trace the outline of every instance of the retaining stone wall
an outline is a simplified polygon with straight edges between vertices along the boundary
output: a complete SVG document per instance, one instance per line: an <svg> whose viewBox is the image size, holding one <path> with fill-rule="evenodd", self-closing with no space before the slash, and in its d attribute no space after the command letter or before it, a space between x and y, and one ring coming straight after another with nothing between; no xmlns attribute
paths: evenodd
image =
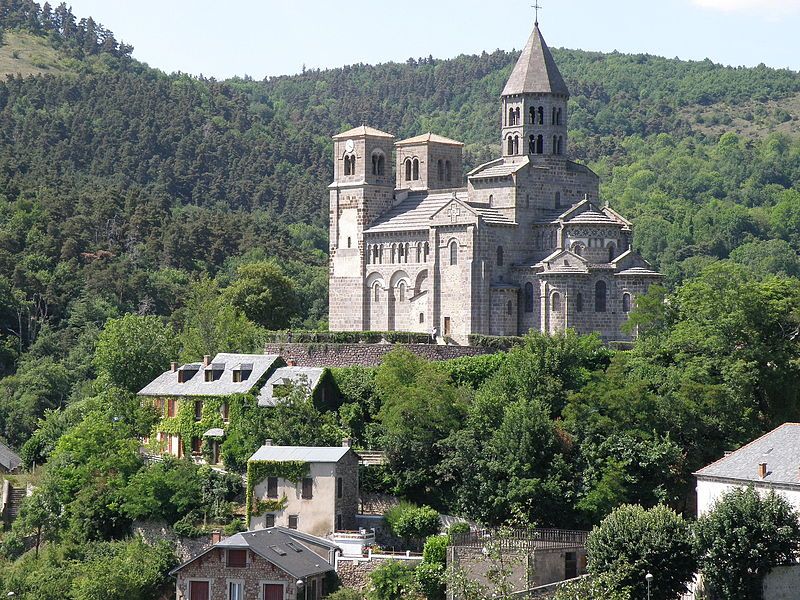
<svg viewBox="0 0 800 600"><path fill-rule="evenodd" d="M476 356L495 353L498 351L490 348L463 346L444 346L432 344L413 344L405 345L383 344L274 343L265 345L265 354L278 354L287 362L293 361L300 367L338 367L361 366L369 367L378 366L385 355L397 347L402 346L418 356L430 361L443 361L468 356Z"/></svg>
<svg viewBox="0 0 800 600"><path fill-rule="evenodd" d="M352 588L357 589L362 591L366 591L369 585L369 575L380 566L391 560L397 560L401 562L415 566L422 561L422 557L416 557L409 559L405 559L379 556L373 556L368 560L355 560L344 558L339 559L337 565L337 573L342 587Z"/></svg>

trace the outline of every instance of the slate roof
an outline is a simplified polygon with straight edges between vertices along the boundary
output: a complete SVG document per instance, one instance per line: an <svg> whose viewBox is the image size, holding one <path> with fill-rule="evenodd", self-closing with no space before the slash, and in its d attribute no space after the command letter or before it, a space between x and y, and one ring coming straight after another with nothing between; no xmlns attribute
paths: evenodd
<svg viewBox="0 0 800 600"><path fill-rule="evenodd" d="M653 270L642 267L633 267L619 272L617 275L632 276L655 276L662 277L661 274Z"/></svg>
<svg viewBox="0 0 800 600"><path fill-rule="evenodd" d="M542 36L537 23L526 45L521 54L503 91L502 96L532 93L553 93L569 96L569 91L560 73L553 57Z"/></svg>
<svg viewBox="0 0 800 600"><path fill-rule="evenodd" d="M585 224L608 225L615 225L619 226L623 225L603 212L597 210L592 206L591 208L564 221L569 224Z"/></svg>
<svg viewBox="0 0 800 600"><path fill-rule="evenodd" d="M431 142L440 144L458 146L465 146L462 142L448 138L435 134L429 132L429 133L417 136L396 142L395 146L401 146L412 145Z"/></svg>
<svg viewBox="0 0 800 600"><path fill-rule="evenodd" d="M426 229L430 227L430 220L433 215L440 210L453 199L453 193L449 192L437 194L424 192L411 192L408 197L382 215L367 229L365 233L373 233L389 231L405 231ZM467 195L464 191L459 199L465 200Z"/></svg>
<svg viewBox="0 0 800 600"><path fill-rule="evenodd" d="M7 446L1 443L0 444L0 464L8 471L15 471L22 463L21 458Z"/></svg>
<svg viewBox="0 0 800 600"><path fill-rule="evenodd" d="M249 549L296 579L333 571L334 567L302 543L302 540L312 538L314 544L323 546L335 551L339 547L326 540L305 534L301 535L297 532L281 527L274 527L261 530L244 532L225 539L197 555L190 560L170 571L170 575L174 575L186 566L216 548L229 549Z"/></svg>
<svg viewBox="0 0 800 600"><path fill-rule="evenodd" d="M138 392L141 396L165 396L180 397L203 396L222 396L250 392L276 363L283 360L277 355L251 354L235 354L221 353L216 355L209 366L205 368L200 364L183 365L179 370L197 369L196 373L184 383L178 383L178 372L166 371ZM214 365L225 367L218 379L210 382L205 382L205 371L215 369ZM233 371L237 369L251 370L251 374L242 382L233 382Z"/></svg>
<svg viewBox="0 0 800 600"><path fill-rule="evenodd" d="M467 174L468 178L483 179L509 176L517 172L530 163L530 160L526 155L522 160L517 162L507 161L503 158L492 161L479 166Z"/></svg>
<svg viewBox="0 0 800 600"><path fill-rule="evenodd" d="M277 368L269 377L260 391L258 399L258 405L264 407L273 407L280 399L275 397L274 393L274 389L276 385L308 386L309 393L313 393L319 384L325 371L323 368L309 367L290 367Z"/></svg>
<svg viewBox="0 0 800 600"><path fill-rule="evenodd" d="M278 462L295 461L314 463L336 463L352 449L344 446L338 447L314 447L292 446L280 446L264 445L255 452L248 460L251 461L274 461Z"/></svg>
<svg viewBox="0 0 800 600"><path fill-rule="evenodd" d="M743 482L788 485L800 488L800 423L786 423L715 462L698 471L694 474L698 479L707 478L718 478ZM761 463L767 463L767 475L763 479L759 477L758 468Z"/></svg>
<svg viewBox="0 0 800 600"><path fill-rule="evenodd" d="M498 209L489 207L483 204L467 202L467 204L479 214L485 223L492 225L516 225L517 223L507 217Z"/></svg>
<svg viewBox="0 0 800 600"><path fill-rule="evenodd" d="M394 139L393 135L365 125L360 126L333 136L334 140L339 139L370 136L373 137L380 137Z"/></svg>

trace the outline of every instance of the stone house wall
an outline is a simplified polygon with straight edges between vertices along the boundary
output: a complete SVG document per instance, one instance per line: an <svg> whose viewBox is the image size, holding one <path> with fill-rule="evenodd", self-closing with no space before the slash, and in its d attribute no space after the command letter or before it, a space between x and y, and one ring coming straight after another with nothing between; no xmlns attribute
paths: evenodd
<svg viewBox="0 0 800 600"><path fill-rule="evenodd" d="M281 355L287 362L292 361L299 367L340 367L359 366L372 367L380 365L384 356L399 346L426 360L437 361L447 360L469 356L476 356L497 353L494 349L480 347L460 346L444 346L432 344L342 344L272 343L265 346L265 353Z"/></svg>

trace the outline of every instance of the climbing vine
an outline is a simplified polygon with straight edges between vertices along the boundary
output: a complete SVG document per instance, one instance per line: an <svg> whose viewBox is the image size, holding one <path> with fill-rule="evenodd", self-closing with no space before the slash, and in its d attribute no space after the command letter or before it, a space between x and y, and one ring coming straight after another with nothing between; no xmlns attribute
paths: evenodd
<svg viewBox="0 0 800 600"><path fill-rule="evenodd" d="M309 463L302 461L249 461L247 467L246 507L247 523L249 528L251 515L258 516L266 512L283 510L288 499L284 496L281 500L260 500L253 497L254 487L269 477L275 477L296 483L309 473L310 467ZM264 508L265 504L275 508Z"/></svg>

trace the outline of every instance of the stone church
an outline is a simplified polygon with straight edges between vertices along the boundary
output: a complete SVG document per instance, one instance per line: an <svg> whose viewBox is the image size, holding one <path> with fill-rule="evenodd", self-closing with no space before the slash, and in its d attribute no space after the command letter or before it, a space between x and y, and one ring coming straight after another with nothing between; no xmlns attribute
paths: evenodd
<svg viewBox="0 0 800 600"><path fill-rule="evenodd" d="M502 157L473 169L463 182L463 143L430 133L397 142L390 133L363 126L334 136L335 171L330 190L330 330L335 331L432 331L460 343L467 343L471 334L503 336L524 334L531 330L553 333L569 328L581 333L597 332L607 341L630 339L621 329L638 295L662 277L631 248L632 224L599 199L599 177L588 168L569 159L568 130L568 90L537 23L502 93Z"/></svg>

